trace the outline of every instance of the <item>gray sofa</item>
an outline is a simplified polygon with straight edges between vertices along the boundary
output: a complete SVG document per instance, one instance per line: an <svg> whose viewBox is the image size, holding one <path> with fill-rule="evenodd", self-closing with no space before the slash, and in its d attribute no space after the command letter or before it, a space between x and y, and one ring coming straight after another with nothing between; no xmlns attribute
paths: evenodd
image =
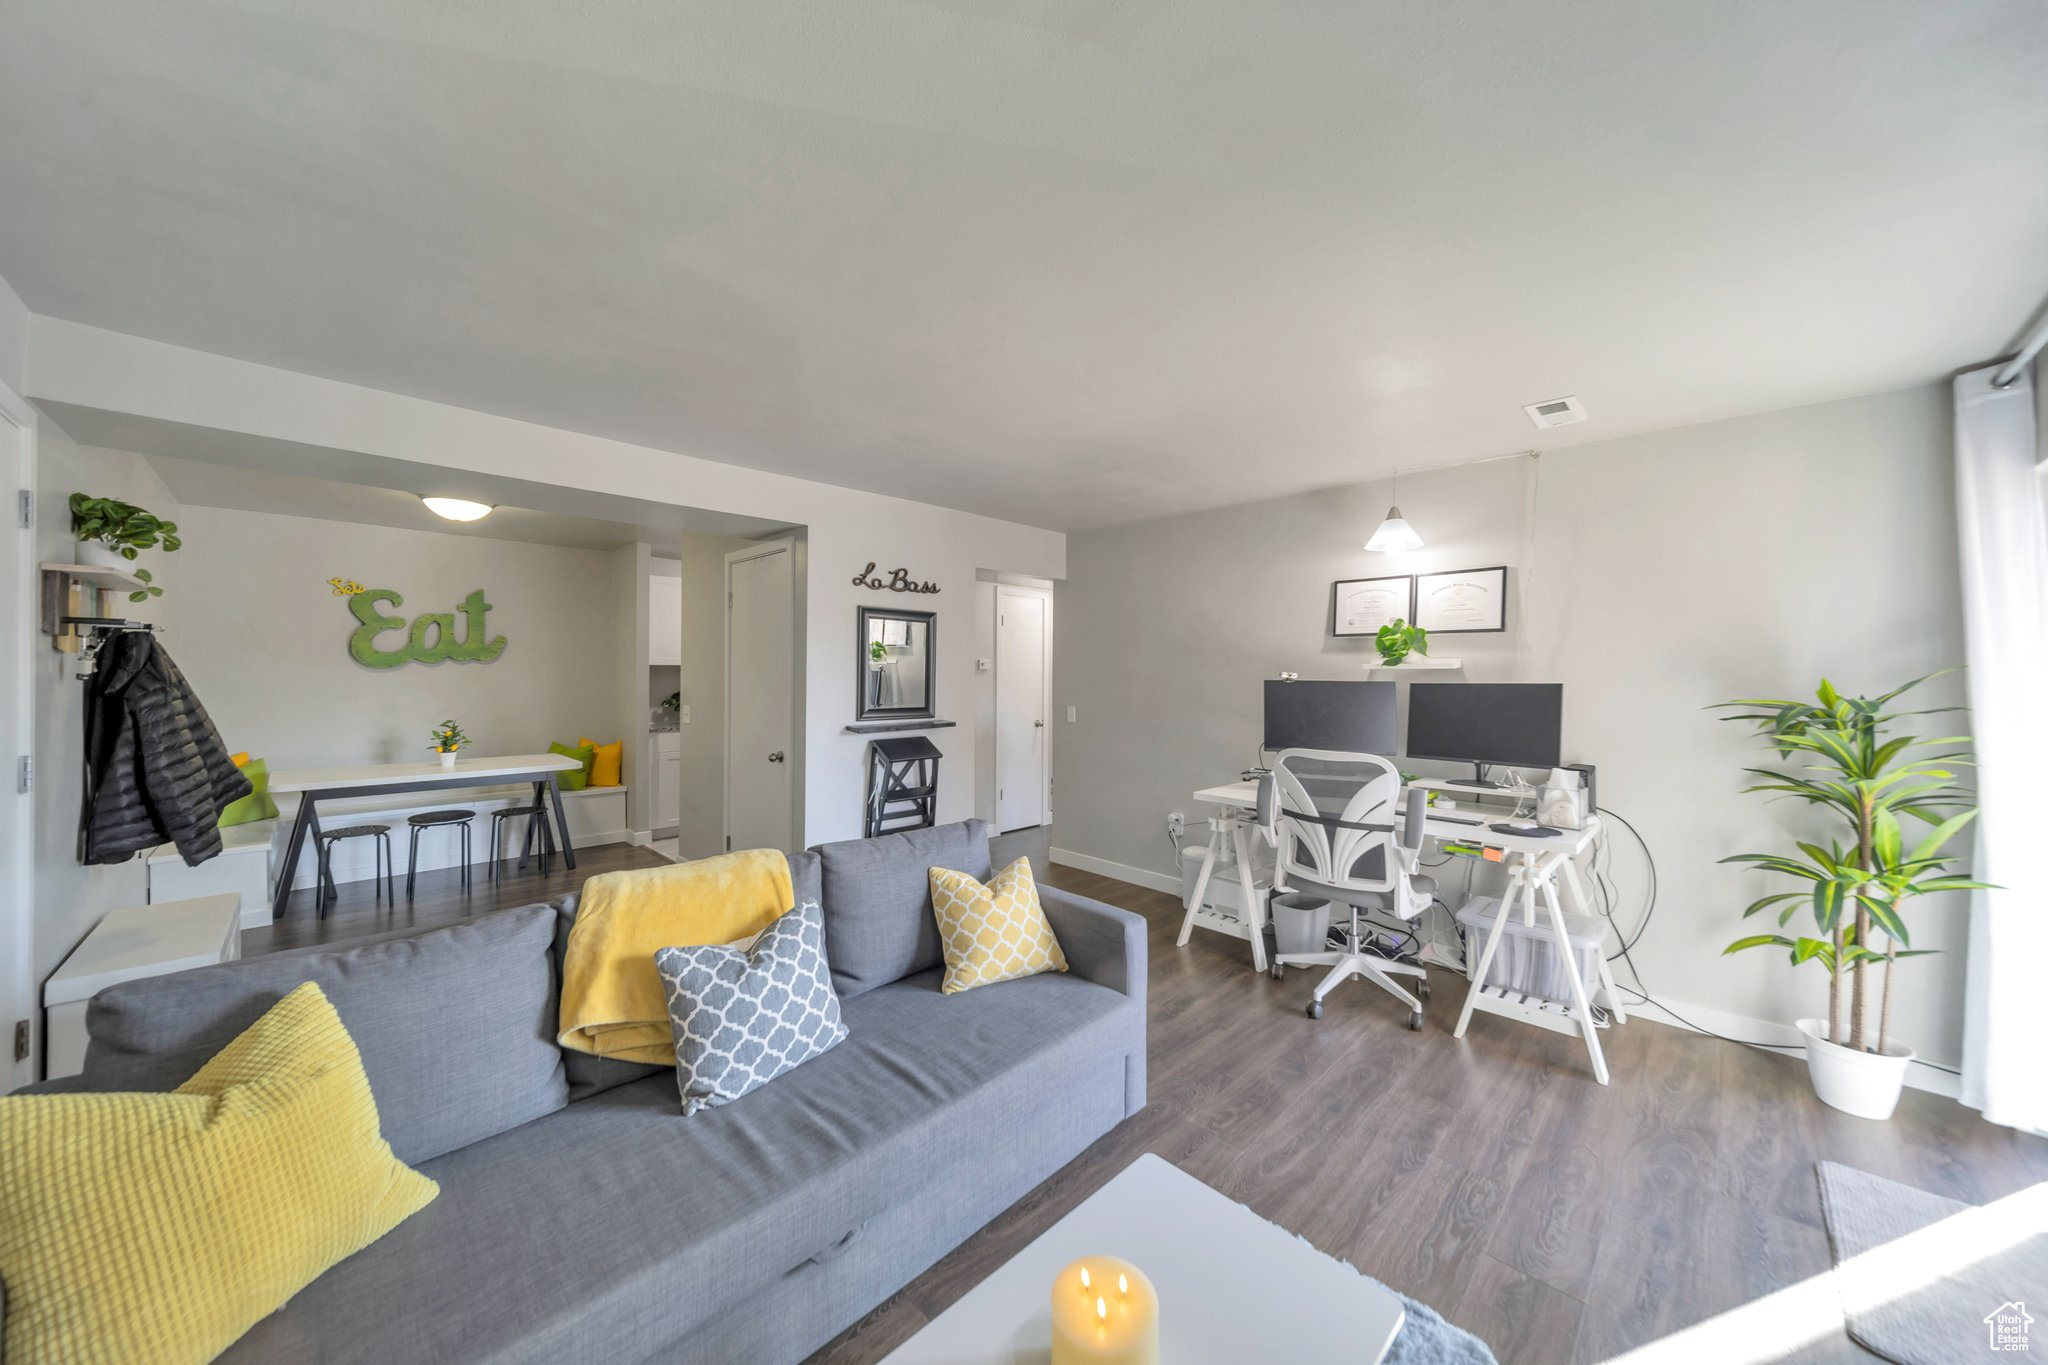
<svg viewBox="0 0 2048 1365"><path fill-rule="evenodd" d="M672 1071L599 1060L554 1047L560 949L575 914L575 897L348 950L280 954L118 986L91 1004L85 1073L63 1088L168 1089L299 981L319 980L357 1041L393 1150L441 1184L437 1201L368 1249L336 1266L248 1333L225 1361L797 1361L815 1350L1145 1103L1145 937L1139 917L1047 888L1040 895L1072 969L945 997L924 872L935 864L988 876L987 829L971 823L818 848L794 860L798 899L818 898L849 1038L738 1102L684 1119Z"/></svg>

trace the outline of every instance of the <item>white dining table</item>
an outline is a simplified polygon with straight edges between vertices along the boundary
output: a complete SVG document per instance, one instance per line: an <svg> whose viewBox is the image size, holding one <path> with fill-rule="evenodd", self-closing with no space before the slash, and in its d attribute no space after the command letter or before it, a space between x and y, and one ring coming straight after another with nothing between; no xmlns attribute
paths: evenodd
<svg viewBox="0 0 2048 1365"><path fill-rule="evenodd" d="M309 836L317 840L320 834L317 805L321 801L482 786L517 781L532 782L536 804L546 801L552 808L558 843L568 868L575 869L576 862L560 793L559 774L582 766L576 760L557 753L457 758L453 767L443 767L438 760L283 770L270 774L268 789L273 796L298 794L300 800L274 889L273 918L283 917L294 882L298 860Z"/></svg>

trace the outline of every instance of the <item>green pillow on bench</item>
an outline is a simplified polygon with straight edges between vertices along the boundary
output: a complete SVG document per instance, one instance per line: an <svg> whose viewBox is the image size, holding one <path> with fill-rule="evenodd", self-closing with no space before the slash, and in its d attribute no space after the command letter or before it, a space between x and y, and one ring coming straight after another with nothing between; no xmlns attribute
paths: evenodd
<svg viewBox="0 0 2048 1365"><path fill-rule="evenodd" d="M217 823L222 828L276 818L280 812L273 798L269 795L267 761L261 758L249 758L239 765L241 773L250 780L253 789L250 794L231 803L223 809Z"/></svg>
<svg viewBox="0 0 2048 1365"><path fill-rule="evenodd" d="M571 746L556 742L549 745L548 752L575 759L582 764L581 770L564 770L555 775L561 790L582 790L587 786L595 757L595 749L587 746Z"/></svg>

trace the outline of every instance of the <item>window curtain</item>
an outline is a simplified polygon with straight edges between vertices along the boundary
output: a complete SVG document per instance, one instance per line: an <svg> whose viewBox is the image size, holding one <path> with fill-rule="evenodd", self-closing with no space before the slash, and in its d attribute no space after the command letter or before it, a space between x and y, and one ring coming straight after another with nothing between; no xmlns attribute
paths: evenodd
<svg viewBox="0 0 2048 1365"><path fill-rule="evenodd" d="M2048 770L2048 515L2044 513L2034 388L2025 374L2004 390L1992 386L1993 366L1962 374L1955 382L1956 493L1968 669L1966 677L1977 760L1976 874L2003 889L1971 894L1962 1100L1994 1123L2048 1131L2048 1065L2042 1048L2048 1036L2048 994L2040 984L2048 960L2048 862L2040 858L2039 794L2028 789Z"/></svg>

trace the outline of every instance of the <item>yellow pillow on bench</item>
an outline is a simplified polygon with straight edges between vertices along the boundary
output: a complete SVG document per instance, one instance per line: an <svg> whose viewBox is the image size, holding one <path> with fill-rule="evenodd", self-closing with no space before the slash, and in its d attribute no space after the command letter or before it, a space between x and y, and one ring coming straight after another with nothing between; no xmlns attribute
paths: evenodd
<svg viewBox="0 0 2048 1365"><path fill-rule="evenodd" d="M592 787L616 787L622 785L622 757L623 741L615 741L608 744L602 744L587 737L579 737L578 746L593 749L593 758L587 786Z"/></svg>
<svg viewBox="0 0 2048 1365"><path fill-rule="evenodd" d="M934 867L927 872L946 966L941 993L959 993L974 987L1041 973L1067 971L1069 966L1042 910L1028 859L1020 856L985 885L966 873Z"/></svg>
<svg viewBox="0 0 2048 1365"><path fill-rule="evenodd" d="M64 1361L204 1362L212 1359L332 1265L375 1241L437 1197L438 1185L399 1162L381 1136L378 1113L356 1046L318 985L308 982L290 992L173 1093L48 1094L0 1098L0 1281L6 1285L4 1356L9 1365Z"/></svg>

